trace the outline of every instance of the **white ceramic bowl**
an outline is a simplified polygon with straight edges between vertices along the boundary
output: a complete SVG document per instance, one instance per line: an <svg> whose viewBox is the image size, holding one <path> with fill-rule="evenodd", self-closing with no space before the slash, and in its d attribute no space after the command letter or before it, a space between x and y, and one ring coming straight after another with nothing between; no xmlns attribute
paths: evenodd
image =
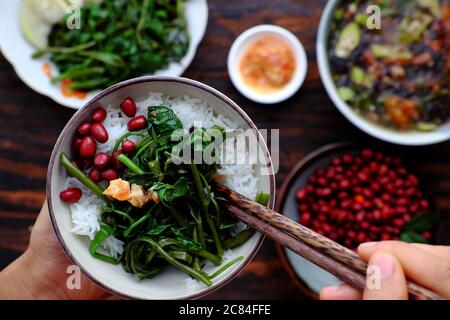
<svg viewBox="0 0 450 320"><path fill-rule="evenodd" d="M32 54L37 50L28 43L22 34L20 26L20 11L23 0L9 0L7 1L0 1L0 31L0 48L4 56L13 66L18 76L28 87L41 94L49 97L61 105L75 109L77 109L84 105L100 91L91 92L83 99L69 97L65 97L61 92L59 84L51 84L48 77L43 71L44 62L48 62L48 58L44 57L40 59L32 59ZM187 53L179 63L171 63L166 69L157 71L154 75L171 76L180 76L191 63L195 55L197 48L201 41L207 28L208 14L207 0L190 0L186 2L186 16L190 38L190 45ZM58 70L53 64L52 70Z"/></svg>
<svg viewBox="0 0 450 320"><path fill-rule="evenodd" d="M251 28L243 32L234 42L229 52L227 65L229 75L233 84L243 95L249 99L262 104L273 104L281 102L289 98L297 92L303 83L307 72L307 58L303 46L296 36L289 31L281 27L273 25L260 25ZM243 55L249 47L258 39L267 35L271 35L278 36L285 40L291 47L294 53L296 60L296 68L293 76L290 82L280 90L266 94L257 92L247 85L244 81L239 70L239 64Z"/></svg>
<svg viewBox="0 0 450 320"><path fill-rule="evenodd" d="M427 145L442 142L450 139L450 121L440 127L436 130L431 132L421 132L417 131L403 132L395 131L370 122L353 111L351 107L340 98L331 75L328 54L328 38L330 26L333 16L334 11L339 4L341 0L329 0L322 15L319 27L316 47L318 64L320 75L325 88L335 105L344 116L357 127L372 136L385 141L402 145Z"/></svg>
<svg viewBox="0 0 450 320"><path fill-rule="evenodd" d="M125 81L107 89L98 94L73 116L63 130L58 139L52 153L48 170L47 183L47 193L48 205L53 226L62 247L73 263L77 264L86 275L101 286L113 293L129 298L146 299L185 299L198 298L208 294L224 285L237 275L256 253L262 242L263 238L260 234L256 234L244 244L232 250L231 259L243 255L244 259L230 268L214 280L214 284L210 288L196 281L193 285L186 285L187 275L171 267L165 269L153 279L137 280L135 276L124 271L121 265L112 265L94 258L90 254L88 249L89 243L88 238L76 235L71 232L72 225L69 207L60 200L59 194L63 188L68 172L59 164L59 157L62 151L71 156L71 142L78 126L83 120L88 119L91 112L99 106L107 107L109 105L117 106L123 99L129 96L138 98L146 95L150 92L161 92L171 97L188 95L193 98L199 98L212 107L214 112L223 114L243 129L251 128L256 129L254 124L241 108L223 94L212 88L196 81L183 78L147 76ZM271 160L268 150L263 138L259 136L259 146L261 154L265 156L264 162L268 164L265 168L271 175L260 176L258 190L268 193L270 197L269 207L273 209L275 198L275 182ZM212 272L218 267L213 267L205 271Z"/></svg>

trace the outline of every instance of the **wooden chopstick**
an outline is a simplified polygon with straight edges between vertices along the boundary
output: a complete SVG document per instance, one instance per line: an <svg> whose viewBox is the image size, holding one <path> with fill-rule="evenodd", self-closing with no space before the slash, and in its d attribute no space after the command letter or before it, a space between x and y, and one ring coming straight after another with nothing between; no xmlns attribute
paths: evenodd
<svg viewBox="0 0 450 320"><path fill-rule="evenodd" d="M274 227L230 204L225 204L226 208L228 212L235 217L278 243L319 266L337 277L347 283L358 289L363 290L365 285L365 279L363 275L351 269L329 257L320 253L304 243L279 230Z"/></svg>
<svg viewBox="0 0 450 320"><path fill-rule="evenodd" d="M350 281L349 283L360 289L364 288L367 265L356 253L345 247L295 222L272 210L253 201L217 182L214 187L215 192L230 202L226 206L229 211L240 219L250 215L253 219L247 219L248 225L257 229L268 237L278 241L274 237L274 229L289 236L289 238L282 237L277 232L278 240L283 241L279 243L288 246L286 242L289 242L289 246L294 246L291 242L301 243L303 245L295 245L297 253L312 261L344 281ZM408 280L407 285L410 298L421 300L439 300L444 298L437 294ZM362 288L359 278L354 277L354 273L360 274L364 281ZM313 255L304 245L308 246L312 250L317 252ZM330 259L334 261L334 267L329 267ZM261 223L268 225L273 228L263 228ZM345 271L340 266L345 266Z"/></svg>

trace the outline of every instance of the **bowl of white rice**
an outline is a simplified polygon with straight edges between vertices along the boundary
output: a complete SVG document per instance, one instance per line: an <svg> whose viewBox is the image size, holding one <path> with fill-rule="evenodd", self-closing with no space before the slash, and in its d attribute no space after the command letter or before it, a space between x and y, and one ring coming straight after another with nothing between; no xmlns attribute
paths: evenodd
<svg viewBox="0 0 450 320"><path fill-rule="evenodd" d="M127 131L127 119L121 114L119 104L128 97L133 97L137 107L136 116L146 115L148 106L165 106L171 109L180 120L184 128L189 129L199 121L205 129L216 125L226 129L250 129L257 137L257 157L249 156L249 150L238 150L237 158L256 159L256 161L240 162L227 162L220 165L218 173L223 177L222 183L234 190L250 198L254 199L259 191L269 195L268 207L273 209L275 200L275 179L269 151L263 138L250 118L237 104L220 92L202 83L184 78L174 77L147 76L129 80L115 85L101 92L75 113L63 130L56 143L49 164L47 180L47 200L53 227L63 249L72 262L90 279L113 294L132 299L195 299L203 297L231 281L251 260L257 252L263 240L263 236L257 232L246 242L238 247L226 250L223 256L223 265L243 255L242 260L234 264L214 280L212 286L207 286L173 267L167 267L152 279L139 280L132 274L125 272L121 265L110 264L95 258L89 253L89 243L100 229L101 201L75 178L70 176L59 161L60 154L65 153L70 157L72 153L72 143L79 125L89 117L93 111L100 107L108 112L103 124L109 134L109 141L98 146L97 152L110 152L114 147L115 141ZM103 250L113 257L120 257L123 250L124 243L118 239L109 236L102 244ZM82 190L82 197L75 203L69 204L60 200L60 192L68 188L78 188ZM206 263L203 270L207 273L213 273L221 267Z"/></svg>

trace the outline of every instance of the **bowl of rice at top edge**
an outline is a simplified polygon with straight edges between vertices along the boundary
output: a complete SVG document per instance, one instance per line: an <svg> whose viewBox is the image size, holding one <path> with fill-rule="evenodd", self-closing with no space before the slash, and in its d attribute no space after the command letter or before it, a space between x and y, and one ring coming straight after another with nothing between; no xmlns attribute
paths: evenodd
<svg viewBox="0 0 450 320"><path fill-rule="evenodd" d="M275 182L271 157L263 137L247 114L233 101L215 89L196 81L179 77L145 76L121 82L99 93L72 117L58 138L50 159L47 180L47 199L52 225L65 253L90 279L113 294L132 299L195 299L203 297L231 281L250 261L257 252L264 237L230 216L223 209L223 199L214 194L213 183L217 181L246 196L273 208L275 201ZM220 146L212 164L196 163L192 154L189 162L176 162L176 155L164 148L171 145L166 136L168 127L181 129L180 141L184 141L195 153L194 135L200 131L201 145L218 141L210 137L217 133L226 140ZM252 141L247 135L255 139L256 143L248 142L239 148L239 141Z"/></svg>

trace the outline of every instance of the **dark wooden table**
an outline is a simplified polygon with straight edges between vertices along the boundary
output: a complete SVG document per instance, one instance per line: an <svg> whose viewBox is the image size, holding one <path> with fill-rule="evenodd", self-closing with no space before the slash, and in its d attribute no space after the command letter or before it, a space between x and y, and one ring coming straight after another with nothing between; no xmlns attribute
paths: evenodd
<svg viewBox="0 0 450 320"><path fill-rule="evenodd" d="M448 215L450 208L450 142L428 147L413 148L397 147L379 142L358 130L339 113L328 97L320 81L315 56L315 40L320 16L326 1L272 0L209 0L210 18L207 33L198 50L196 57L184 76L201 81L225 93L242 107L260 128L280 128L281 167L276 179L279 187L290 169L303 157L318 147L338 141L351 140L370 146L374 145L394 151L408 159L428 181L429 191L441 213ZM47 166L54 143L65 124L73 114L72 110L60 106L51 100L32 91L18 78L10 64L0 55L0 270L26 250L29 236L29 228L33 223L45 198L45 185ZM281 104L273 106L258 105L246 99L237 92L229 80L226 68L228 50L236 36L247 28L262 23L276 24L291 30L304 44L309 61L307 78L301 90L291 99ZM210 296L217 299L303 299L303 295L292 283L278 259L274 244L267 239L258 255L233 282ZM449 233L450 227L441 226L441 233Z"/></svg>

